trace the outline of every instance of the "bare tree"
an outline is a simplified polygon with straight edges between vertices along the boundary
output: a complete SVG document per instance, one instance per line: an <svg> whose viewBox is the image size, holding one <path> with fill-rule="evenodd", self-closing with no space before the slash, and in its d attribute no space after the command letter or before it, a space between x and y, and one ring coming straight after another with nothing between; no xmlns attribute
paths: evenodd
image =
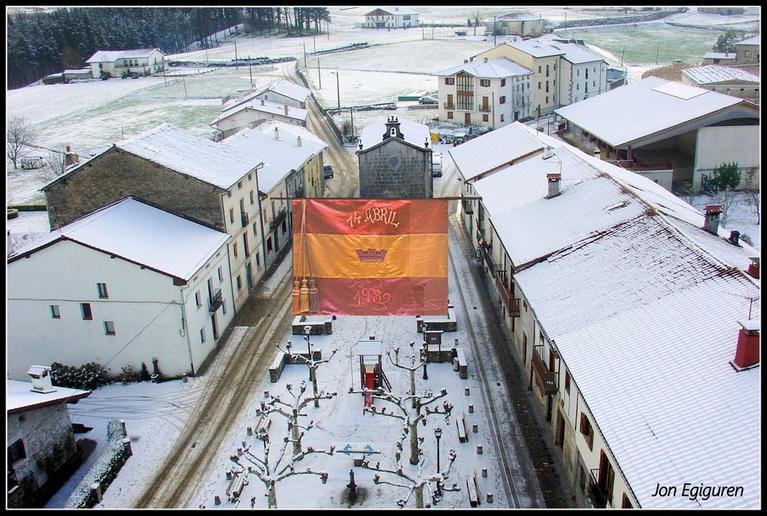
<svg viewBox="0 0 767 516"><path fill-rule="evenodd" d="M18 169L18 161L24 154L24 148L32 143L34 137L34 133L30 125L23 117L11 116L7 121L6 145L7 157L14 163L14 169Z"/></svg>
<svg viewBox="0 0 767 516"><path fill-rule="evenodd" d="M287 436L282 439L282 446L273 451L280 453L276 461L270 458L272 443L267 426L261 426L254 436L262 443L260 456L256 455L258 446L254 451L246 441L242 441L242 447L237 450L237 454L231 455L230 459L239 469L234 468L226 474L232 478L226 494L232 493L229 500L238 504L242 488L247 482L247 475L254 475L265 487L267 491L266 495L269 508L277 508L276 484L288 477L296 475L318 475L324 485L327 481L328 473L324 471L314 471L309 467L299 470L295 464L311 454L324 454L332 456L336 446L332 446L327 450L317 450L310 446L303 450L300 441L303 431L297 440ZM294 394L290 385L288 389L294 399L294 404L283 403L278 398L272 397L269 402L262 403L261 409L256 412L268 419L273 412L281 413L289 418L298 417L298 407L302 407L314 398L301 399L306 389L306 383L302 382L299 395ZM286 413L274 407L275 404L281 404L291 408L291 413ZM333 397L336 393L324 394L319 395L325 400ZM293 442L293 453L286 454L287 446ZM311 423L304 430L310 430L315 425ZM251 501L251 507L255 507L255 496ZM293 416L292 409L296 409L297 414Z"/></svg>
<svg viewBox="0 0 767 516"><path fill-rule="evenodd" d="M724 191L721 197L722 214L721 223L722 227L727 227L727 223L731 208L734 202L735 198L735 193L730 186L725 186Z"/></svg>
<svg viewBox="0 0 767 516"><path fill-rule="evenodd" d="M760 191L757 170L756 168L751 168L746 173L744 193L746 201L756 216L756 224L760 226Z"/></svg>
<svg viewBox="0 0 767 516"><path fill-rule="evenodd" d="M48 150L45 158L45 162L52 174L52 179L63 175L67 168L66 161L66 157L65 153L53 150Z"/></svg>
<svg viewBox="0 0 767 516"><path fill-rule="evenodd" d="M293 360L298 360L304 363L308 367L313 388L313 397L315 409L319 407L319 397L316 372L318 367L322 364L331 360L336 353L337 349L332 350L331 356L325 359L315 360L314 357L314 346L311 342L308 335L304 336L307 341L308 349L308 358L303 356L303 354L296 354L292 352L292 345L289 340L286 345L286 350L284 350L277 345L278 349L289 356Z"/></svg>
<svg viewBox="0 0 767 516"><path fill-rule="evenodd" d="M417 366L415 363L415 353L414 348L415 342L411 341L409 344L411 350L410 355L410 366L403 365L399 363L399 354L400 348L394 348L395 360L392 360L390 352L387 350L386 354L393 366L409 371L410 375L410 393L412 397L412 408L416 408L416 397L415 399L416 389L415 372L426 364L425 352L421 354L421 361Z"/></svg>

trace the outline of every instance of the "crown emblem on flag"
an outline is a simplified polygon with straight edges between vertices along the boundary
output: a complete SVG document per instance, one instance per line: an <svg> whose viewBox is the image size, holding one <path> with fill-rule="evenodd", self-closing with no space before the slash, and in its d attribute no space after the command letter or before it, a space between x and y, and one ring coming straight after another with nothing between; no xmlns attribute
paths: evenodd
<svg viewBox="0 0 767 516"><path fill-rule="evenodd" d="M385 258L387 251L383 249L375 250L377 249L369 249L365 250L361 249L356 249L356 252L361 262L383 262Z"/></svg>

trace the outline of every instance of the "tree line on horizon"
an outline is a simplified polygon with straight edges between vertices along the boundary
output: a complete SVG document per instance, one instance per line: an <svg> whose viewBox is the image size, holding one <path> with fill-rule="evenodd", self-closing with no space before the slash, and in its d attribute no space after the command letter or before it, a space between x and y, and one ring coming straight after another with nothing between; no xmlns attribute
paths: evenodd
<svg viewBox="0 0 767 516"><path fill-rule="evenodd" d="M158 48L167 54L181 52L194 42L199 42L200 48L208 48L218 43L216 33L244 22L246 31L257 33L307 33L313 30L319 32L320 22L330 20L327 8L297 8L267 7L245 8L89 8L61 8L39 12L14 11L7 14L7 83L9 89L20 87L36 81L49 74L60 72L65 69L83 67L87 59L98 50L122 50L142 48Z"/></svg>

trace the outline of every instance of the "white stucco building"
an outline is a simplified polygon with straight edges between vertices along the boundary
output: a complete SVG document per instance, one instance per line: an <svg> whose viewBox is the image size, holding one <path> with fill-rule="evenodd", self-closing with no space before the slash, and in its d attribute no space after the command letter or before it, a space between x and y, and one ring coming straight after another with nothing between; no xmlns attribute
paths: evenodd
<svg viewBox="0 0 767 516"><path fill-rule="evenodd" d="M280 103L262 98L257 98L253 95L249 95L244 100L225 105L224 110L209 125L221 132L222 137L225 138L245 128L254 127L263 122L274 121L305 127L307 122L308 110L293 105ZM269 91L262 94L269 95Z"/></svg>
<svg viewBox="0 0 767 516"><path fill-rule="evenodd" d="M438 115L440 120L467 125L475 125L493 128L501 127L517 120L522 120L531 117L531 71L505 58L485 59L469 62L437 72L439 98Z"/></svg>
<svg viewBox="0 0 767 516"><path fill-rule="evenodd" d="M607 71L608 65L604 59L588 51L581 45L556 43L551 45L566 52L560 58L559 75L559 99L560 105L568 105L598 95L607 91Z"/></svg>
<svg viewBox="0 0 767 516"><path fill-rule="evenodd" d="M126 365L139 371L143 362L151 371L155 359L162 374L171 377L195 373L218 344L234 313L233 294L227 250L228 234L185 219L129 196L51 232L47 237L18 250L8 258L8 332L7 343L8 373L11 379L26 379L29 363L49 365L55 361L72 367L95 361L117 373Z"/></svg>
<svg viewBox="0 0 767 516"><path fill-rule="evenodd" d="M102 73L108 73L113 77L119 77L125 72L142 75L150 75L164 70L164 53L156 48L124 50L99 50L85 62L91 66L93 78L100 78Z"/></svg>
<svg viewBox="0 0 767 516"><path fill-rule="evenodd" d="M377 8L365 14L365 21L362 26L368 28L402 28L415 27L419 25L418 17L418 13L414 10L403 7L386 7L384 8Z"/></svg>

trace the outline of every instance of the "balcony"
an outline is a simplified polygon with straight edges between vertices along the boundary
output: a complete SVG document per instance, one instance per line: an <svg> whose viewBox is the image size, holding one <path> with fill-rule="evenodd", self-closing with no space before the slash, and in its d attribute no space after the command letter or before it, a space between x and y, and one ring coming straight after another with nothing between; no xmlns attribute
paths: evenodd
<svg viewBox="0 0 767 516"><path fill-rule="evenodd" d="M638 170L638 171L661 170L673 170L673 166L671 161L661 160L663 161L645 161L623 160L616 160L607 162L632 171Z"/></svg>
<svg viewBox="0 0 767 516"><path fill-rule="evenodd" d="M496 272L495 265L492 258L492 244L487 244L484 240L480 240L480 246L481 254L490 272L491 276L496 276Z"/></svg>
<svg viewBox="0 0 767 516"><path fill-rule="evenodd" d="M520 315L519 304L519 298L513 298L509 289L507 289L500 274L496 278L496 286L504 304L507 308L509 317L517 317Z"/></svg>
<svg viewBox="0 0 767 516"><path fill-rule="evenodd" d="M590 476L586 491L588 497L590 502L594 508L607 508L608 497L607 494L600 485L597 479L599 469L590 469Z"/></svg>
<svg viewBox="0 0 767 516"><path fill-rule="evenodd" d="M487 113L491 112L491 107L489 106L484 106L484 105L478 107L478 111L483 113Z"/></svg>
<svg viewBox="0 0 767 516"><path fill-rule="evenodd" d="M272 219L269 226L271 231L275 231L286 218L287 216L287 209L284 205L279 211Z"/></svg>
<svg viewBox="0 0 767 516"><path fill-rule="evenodd" d="M241 221L242 227L247 227L247 226L249 222L249 214L246 212L241 212Z"/></svg>
<svg viewBox="0 0 767 516"><path fill-rule="evenodd" d="M532 364L535 374L535 382L544 394L549 395L556 393L558 389L556 383L556 373L548 370L545 364L539 355L537 351L534 351L532 357Z"/></svg>
<svg viewBox="0 0 767 516"><path fill-rule="evenodd" d="M209 312L215 312L223 305L223 301L222 292L220 289L216 289L213 293L209 300Z"/></svg>
<svg viewBox="0 0 767 516"><path fill-rule="evenodd" d="M468 199L462 199L462 207L465 214L473 214L472 200Z"/></svg>
<svg viewBox="0 0 767 516"><path fill-rule="evenodd" d="M444 109L448 109L452 110L455 109L455 104L451 103L446 103L446 101L443 105Z"/></svg>

